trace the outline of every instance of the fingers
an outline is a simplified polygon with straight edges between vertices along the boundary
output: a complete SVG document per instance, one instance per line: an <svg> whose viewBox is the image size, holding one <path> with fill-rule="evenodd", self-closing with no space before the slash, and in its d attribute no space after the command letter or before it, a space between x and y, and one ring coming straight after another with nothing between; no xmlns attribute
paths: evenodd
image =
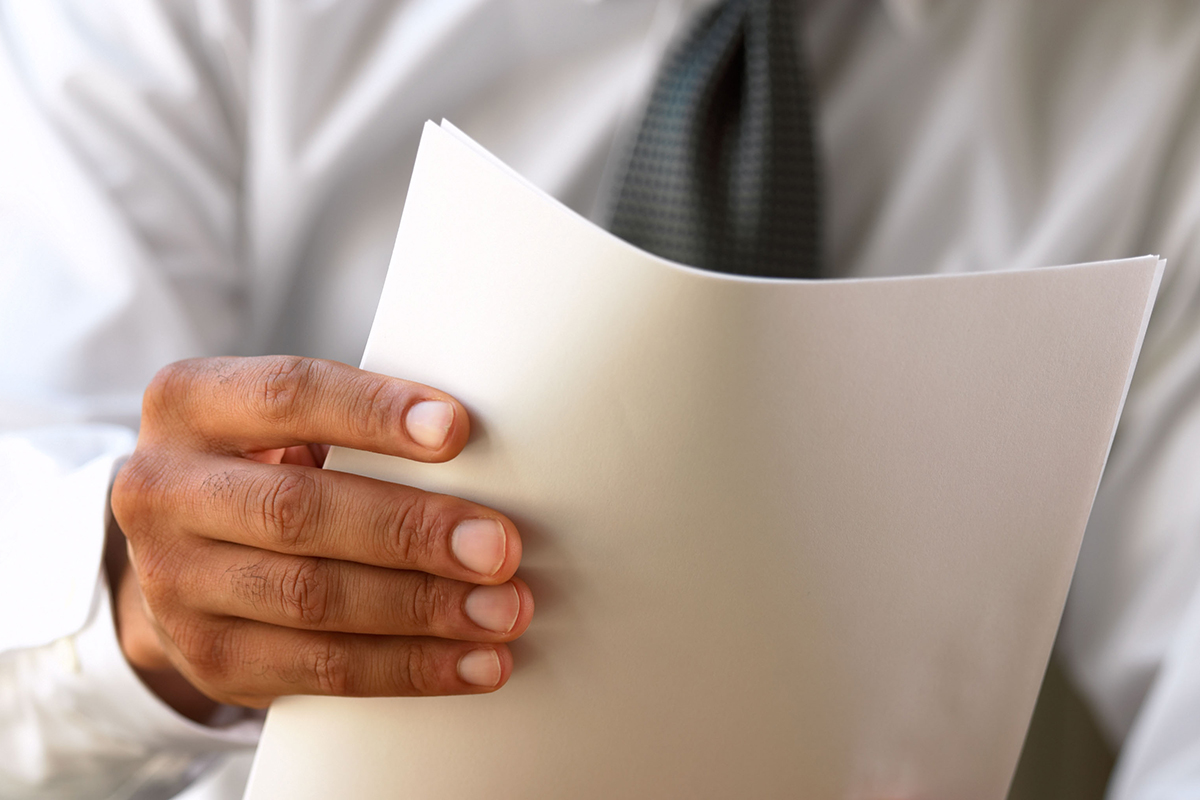
<svg viewBox="0 0 1200 800"><path fill-rule="evenodd" d="M520 579L494 586L479 586L411 571L399 571L327 559L288 556L220 543L207 548L194 559L193 567L175 588L177 602L212 615L246 618L289 628L383 635L415 635L484 642L512 641L526 630L533 614L533 600L530 590Z"/></svg>
<svg viewBox="0 0 1200 800"><path fill-rule="evenodd" d="M513 575L521 558L521 539L512 522L496 512L468 501L350 474L291 465L262 465L236 458L208 456L176 474L173 490L190 495L179 524L203 536L286 554L326 557L397 569L418 570L445 577L477 583L502 583ZM160 513L173 513L165 506Z"/></svg>
<svg viewBox="0 0 1200 800"><path fill-rule="evenodd" d="M146 391L137 449L115 477L110 500L114 518L127 537L148 619L167 659L187 680L214 699L259 706L282 694L425 695L491 691L506 682L513 665L506 643L528 627L534 606L528 586L512 578L521 557L521 542L513 523L494 511L466 501L355 476L320 470L329 443L427 462L452 459L468 440L469 420L461 403L435 389L325 361L288 357L201 359L176 363L160 371Z"/></svg>
<svg viewBox="0 0 1200 800"><path fill-rule="evenodd" d="M144 431L177 431L181 425L217 447L233 447L247 453L321 442L423 461L444 461L456 455L466 443L470 427L466 411L453 397L429 387L358 369L335 362L287 356L251 358L211 358L178 362L161 370L147 389L143 405Z"/></svg>
<svg viewBox="0 0 1200 800"><path fill-rule="evenodd" d="M174 638L189 673L188 678L216 699L243 705L263 706L276 696L302 694L349 696L416 696L484 693L501 687L511 674L514 662L506 645L469 643L416 637L373 636L291 630L258 622L213 620L193 627L191 635Z"/></svg>

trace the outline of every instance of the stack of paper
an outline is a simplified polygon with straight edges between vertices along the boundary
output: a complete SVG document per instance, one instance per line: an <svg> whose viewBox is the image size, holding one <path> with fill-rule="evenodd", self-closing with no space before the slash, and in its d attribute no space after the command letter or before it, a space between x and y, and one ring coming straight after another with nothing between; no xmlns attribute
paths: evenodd
<svg viewBox="0 0 1200 800"><path fill-rule="evenodd" d="M509 514L525 537L521 575L533 588L538 608L530 630L513 648L517 669L506 688L487 696L366 700L289 697L272 707L247 796L254 798L806 798L1003 798L1011 778L1162 268L1158 257L1021 272L829 282L782 281L719 276L666 262L621 242L539 192L452 129L430 124L424 134L392 263L362 367L437 386L459 397L471 411L474 439L454 462L432 466L353 451L334 451L327 466L470 498Z"/></svg>

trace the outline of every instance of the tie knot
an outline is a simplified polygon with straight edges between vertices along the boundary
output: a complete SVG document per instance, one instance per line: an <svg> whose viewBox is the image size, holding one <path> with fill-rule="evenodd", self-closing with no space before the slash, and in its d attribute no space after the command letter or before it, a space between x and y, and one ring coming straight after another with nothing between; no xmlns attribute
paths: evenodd
<svg viewBox="0 0 1200 800"><path fill-rule="evenodd" d="M638 246L672 260L715 271L774 277L818 277L820 256L817 175L810 99L797 47L795 3L782 0L725 0L704 12L665 62L650 97L613 206L611 231Z"/></svg>

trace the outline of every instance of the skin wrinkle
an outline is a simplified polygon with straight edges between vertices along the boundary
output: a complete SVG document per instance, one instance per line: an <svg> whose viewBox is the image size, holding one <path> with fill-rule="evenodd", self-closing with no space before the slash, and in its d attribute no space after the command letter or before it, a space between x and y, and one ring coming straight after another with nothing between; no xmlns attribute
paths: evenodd
<svg viewBox="0 0 1200 800"><path fill-rule="evenodd" d="M393 508L385 510L382 527L389 532L387 538L397 566L406 566L419 563L432 555L428 542L421 532L426 529L426 521L429 517L425 496L413 494L407 496Z"/></svg>
<svg viewBox="0 0 1200 800"><path fill-rule="evenodd" d="M239 371L236 366L234 361L230 359L213 359L211 364L205 365L208 370L218 381L221 385L227 385L232 382L237 378Z"/></svg>
<svg viewBox="0 0 1200 800"><path fill-rule="evenodd" d="M307 541L306 531L319 527L320 492L317 488L317 479L304 472L289 470L280 474L267 477L268 484L263 489L256 512L262 521L262 528L271 542L278 543L283 549L279 552L289 552L302 549ZM251 491L248 496L254 497L256 492Z"/></svg>
<svg viewBox="0 0 1200 800"><path fill-rule="evenodd" d="M268 590L268 579L264 565L266 558L264 557L253 563L241 565L234 564L227 567L224 573L230 580L230 586L236 596L254 602L260 603L266 598Z"/></svg>
<svg viewBox="0 0 1200 800"><path fill-rule="evenodd" d="M378 438L394 435L386 421L402 419L407 398L397 398L390 392L388 382L381 380L370 381L371 387L354 406L354 411L348 415L348 423L353 426L355 434L363 438ZM401 405L400 414L392 413L398 399Z"/></svg>
<svg viewBox="0 0 1200 800"><path fill-rule="evenodd" d="M260 378L261 385L257 393L260 401L258 411L267 422L280 423L295 421L298 415L297 406L303 393L303 387L313 381L315 368L306 365L306 361L297 357L282 358Z"/></svg>
<svg viewBox="0 0 1200 800"><path fill-rule="evenodd" d="M214 700L263 707L280 695L300 693L387 695L483 693L499 688L511 672L513 659L504 644L525 631L533 609L526 584L514 580L519 602L518 623L507 633L484 631L470 623L459 599L472 586L510 581L521 549L514 530L494 511L404 486L316 470L328 447L311 439L435 463L453 457L466 443L470 425L459 404L433 389L334 363L287 357L196 359L163 368L147 390L139 445L114 482L112 500L120 551L133 554L129 569L112 568L111 581L126 602L118 603L118 625L138 635L121 640L128 661L174 707L201 719ZM455 525L467 514L497 519L513 537L504 566L496 575L477 577L452 558L449 538ZM456 411L444 444L432 453L386 427L396 408L429 400L450 402ZM495 686L474 686L458 674L458 660L481 644L497 655L502 669ZM355 633L398 630L410 635Z"/></svg>
<svg viewBox="0 0 1200 800"><path fill-rule="evenodd" d="M322 627L328 617L330 606L328 572L320 559L307 558L291 559L283 571L280 599L284 614L295 619L304 626L318 628Z"/></svg>
<svg viewBox="0 0 1200 800"><path fill-rule="evenodd" d="M206 490L210 500L217 500L233 496L235 488L241 481L242 477L245 473L244 470L236 470L230 469L211 473L204 478L200 485L200 490Z"/></svg>

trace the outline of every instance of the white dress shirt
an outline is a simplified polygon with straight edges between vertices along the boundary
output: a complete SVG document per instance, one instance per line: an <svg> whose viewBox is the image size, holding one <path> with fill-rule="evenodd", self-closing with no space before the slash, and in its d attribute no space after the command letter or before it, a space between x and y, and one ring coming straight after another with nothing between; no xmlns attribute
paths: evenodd
<svg viewBox="0 0 1200 800"><path fill-rule="evenodd" d="M205 727L180 718L145 689L121 656L99 567L111 474L133 447L142 388L160 365L195 355L289 352L357 363L383 279L422 122L446 117L536 183L581 212L602 217L605 190L663 51L702 0L364 0L357 2L202 0L0 0L0 609L0 795L7 797L171 797L199 799L239 797L257 724L233 712ZM843 277L990 270L1162 253L1169 267L1087 535L1060 640L1061 650L1113 743L1124 747L1110 796L1121 800L1200 797L1200 102L1200 14L1169 0L826 0L811 3L803 31L821 108L828 274Z"/></svg>

